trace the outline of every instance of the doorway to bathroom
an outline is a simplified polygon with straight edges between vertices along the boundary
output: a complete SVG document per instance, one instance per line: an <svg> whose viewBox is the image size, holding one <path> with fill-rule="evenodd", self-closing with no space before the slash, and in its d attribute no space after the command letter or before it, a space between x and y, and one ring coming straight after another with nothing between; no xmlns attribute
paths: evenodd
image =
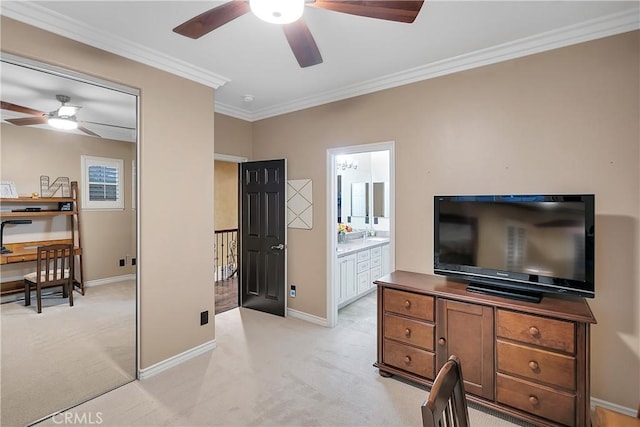
<svg viewBox="0 0 640 427"><path fill-rule="evenodd" d="M384 142L331 149L327 151L327 212L327 258L328 262L327 287L327 324L332 327L343 321L353 320L353 310L347 309L353 301L368 299L375 311L375 280L389 273L395 267L394 250L395 223L394 219L395 179L394 142Z"/></svg>

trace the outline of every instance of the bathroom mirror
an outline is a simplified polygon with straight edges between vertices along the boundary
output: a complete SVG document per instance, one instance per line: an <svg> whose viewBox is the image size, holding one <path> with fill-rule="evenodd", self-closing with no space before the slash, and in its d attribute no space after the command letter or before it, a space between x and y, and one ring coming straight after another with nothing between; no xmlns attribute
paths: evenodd
<svg viewBox="0 0 640 427"><path fill-rule="evenodd" d="M361 182L359 183L352 183L351 188L351 216L356 217L369 217L369 182Z"/></svg>
<svg viewBox="0 0 640 427"><path fill-rule="evenodd" d="M389 204L387 186L387 182L373 182L373 217L389 217Z"/></svg>
<svg viewBox="0 0 640 427"><path fill-rule="evenodd" d="M24 293L7 282L19 283L24 275L35 270L35 261L13 263L3 258L2 272L1 338L2 400L0 425L11 426L28 425L134 380L137 374L137 334L136 330L137 278L135 263L137 243L135 198L137 153L138 92L133 89L59 68L2 53L1 59L2 111L1 180L13 182L19 195L28 197L40 191L40 176L65 177L78 182L82 199L83 168L81 160L83 156L121 161L123 179L119 196L124 198L124 209L96 210L80 209L78 224L81 232L81 255L75 257L76 268L82 258L83 272L75 277L84 281L85 293L75 290L73 308L57 287L48 289L42 299L42 313L36 313L35 291L30 306L25 306ZM5 228L4 244L68 238L69 217L53 215L41 218L34 217L32 225ZM80 128L69 132L55 129L36 117L58 111L62 103L57 95L69 97L65 105L74 107ZM36 118L9 123L6 119Z"/></svg>

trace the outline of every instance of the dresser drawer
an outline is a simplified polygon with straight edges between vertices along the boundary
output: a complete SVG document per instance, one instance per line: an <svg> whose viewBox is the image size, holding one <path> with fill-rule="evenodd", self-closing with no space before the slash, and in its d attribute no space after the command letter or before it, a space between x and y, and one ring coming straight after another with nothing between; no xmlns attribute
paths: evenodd
<svg viewBox="0 0 640 427"><path fill-rule="evenodd" d="M511 377L498 372L496 388L498 402L514 407L547 419L566 425L571 426L575 425L575 396L571 394L557 391L547 387Z"/></svg>
<svg viewBox="0 0 640 427"><path fill-rule="evenodd" d="M566 352L571 354L575 354L575 325L571 322L514 312L503 310L497 310L497 328L496 333L498 337L506 338Z"/></svg>
<svg viewBox="0 0 640 427"><path fill-rule="evenodd" d="M357 262L369 260L370 256L370 251L367 249L368 250L364 250L357 253Z"/></svg>
<svg viewBox="0 0 640 427"><path fill-rule="evenodd" d="M384 355L383 359L384 363L429 379L434 379L435 354L424 350L385 339L383 349Z"/></svg>
<svg viewBox="0 0 640 427"><path fill-rule="evenodd" d="M375 257L380 257L381 255L381 247L380 246L370 249L370 254L372 258Z"/></svg>
<svg viewBox="0 0 640 427"><path fill-rule="evenodd" d="M434 297L390 289L384 289L384 310L425 320L434 321Z"/></svg>
<svg viewBox="0 0 640 427"><path fill-rule="evenodd" d="M384 337L411 344L430 351L434 351L434 325L390 314L384 314Z"/></svg>
<svg viewBox="0 0 640 427"><path fill-rule="evenodd" d="M497 361L498 371L509 374L513 374L551 385L559 386L571 391L575 391L576 367L576 361L574 357L562 354L534 348L524 345L497 340Z"/></svg>
<svg viewBox="0 0 640 427"><path fill-rule="evenodd" d="M357 273L361 273L370 269L370 262L368 261L364 261L362 262L358 262L357 265Z"/></svg>

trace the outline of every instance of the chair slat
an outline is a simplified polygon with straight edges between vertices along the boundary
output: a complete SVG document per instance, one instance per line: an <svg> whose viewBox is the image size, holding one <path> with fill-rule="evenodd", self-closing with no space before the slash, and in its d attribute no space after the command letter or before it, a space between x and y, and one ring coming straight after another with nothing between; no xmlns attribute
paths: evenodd
<svg viewBox="0 0 640 427"><path fill-rule="evenodd" d="M469 427L469 422L467 404L464 389L464 384L461 366L459 358L455 355L451 355L448 360L439 371L434 382L427 400L423 403L422 408L423 427Z"/></svg>

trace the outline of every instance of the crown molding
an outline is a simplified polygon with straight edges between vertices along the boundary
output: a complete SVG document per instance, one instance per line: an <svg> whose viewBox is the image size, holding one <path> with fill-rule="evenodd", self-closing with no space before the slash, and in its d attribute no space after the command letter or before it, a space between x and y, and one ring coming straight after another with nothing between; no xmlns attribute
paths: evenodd
<svg viewBox="0 0 640 427"><path fill-rule="evenodd" d="M522 57L567 46L640 29L640 5L623 12L569 26L484 49L424 65L407 70L334 90L261 109L254 112L244 110L232 109L220 103L216 103L216 111L249 121L255 121L350 98L454 73Z"/></svg>
<svg viewBox="0 0 640 427"><path fill-rule="evenodd" d="M236 118L251 122L256 120L252 112L248 110L235 107L219 102L215 102L215 112L218 113Z"/></svg>
<svg viewBox="0 0 640 427"><path fill-rule="evenodd" d="M83 23L30 2L4 1L1 5L0 14L36 27L62 36L118 55L173 74L202 84L216 89L230 81L229 79L160 52L132 42L120 36L102 31Z"/></svg>

